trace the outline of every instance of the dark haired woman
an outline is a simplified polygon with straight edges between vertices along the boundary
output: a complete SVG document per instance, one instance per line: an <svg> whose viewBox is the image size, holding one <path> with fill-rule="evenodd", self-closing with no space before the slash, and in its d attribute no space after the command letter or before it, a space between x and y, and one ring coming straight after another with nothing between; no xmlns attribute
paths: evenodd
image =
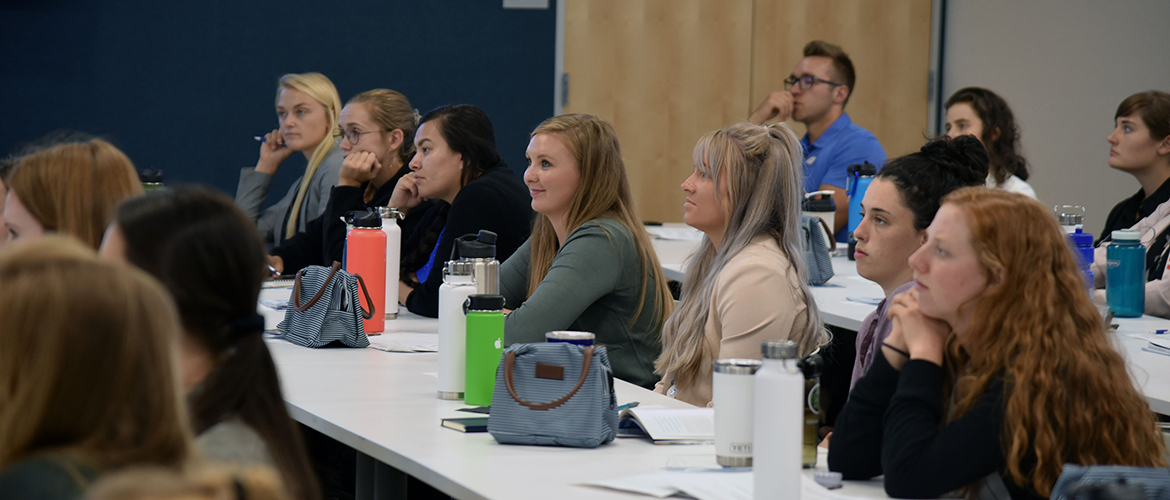
<svg viewBox="0 0 1170 500"><path fill-rule="evenodd" d="M1145 289L1145 310L1147 314L1170 318L1170 280L1164 275L1168 264L1170 229L1170 94L1158 91L1149 91L1131 95L1120 104L1115 115L1115 128L1107 139L1111 146L1108 163L1111 167L1133 175L1142 187L1135 195L1117 204L1109 214L1105 228L1100 235L1093 268L1098 286L1103 288L1107 271L1105 249L1114 230L1134 228L1141 232L1146 251L1147 283Z"/></svg>
<svg viewBox="0 0 1170 500"><path fill-rule="evenodd" d="M203 188L185 188L129 199L119 207L101 245L101 254L109 259L130 263L157 277L175 299L184 333L181 337L181 378L188 400L197 444L203 455L213 461L276 466L294 499L317 499L320 494L298 431L285 407L275 366L261 335L265 324L255 309L264 274L264 248L250 220L227 197Z"/></svg>
<svg viewBox="0 0 1170 500"><path fill-rule="evenodd" d="M984 145L990 160L990 167L985 186L1023 194L1036 199L1035 191L1026 181L1029 176L1027 162L1019 152L1020 134L1012 113L1005 100L990 90L976 87L968 87L956 91L946 102L946 135L953 138L963 135L972 135Z"/></svg>
<svg viewBox="0 0 1170 500"><path fill-rule="evenodd" d="M858 275L880 284L886 297L863 321L856 340L857 355L854 362L850 390L872 364L877 348L890 335L892 323L887 314L893 297L913 287L912 273L908 259L926 241L926 229L932 221L944 196L961 187L983 185L988 172L988 155L978 141L968 136L960 136L953 139L946 137L928 142L920 151L891 160L877 175L866 192L862 205L863 218L854 233L858 241L855 252Z"/></svg>
<svg viewBox="0 0 1170 500"><path fill-rule="evenodd" d="M415 138L416 153L409 165L413 173L401 177L388 203L410 214L424 199L442 200L424 214L416 231L406 240L401 264L400 299L412 313L430 317L438 316L438 291L441 284L443 263L450 258L454 238L488 229L497 234L497 260L504 261L529 237L533 216L528 188L500 157L496 145L494 129L486 113L474 105L456 104L435 108L421 117Z"/></svg>

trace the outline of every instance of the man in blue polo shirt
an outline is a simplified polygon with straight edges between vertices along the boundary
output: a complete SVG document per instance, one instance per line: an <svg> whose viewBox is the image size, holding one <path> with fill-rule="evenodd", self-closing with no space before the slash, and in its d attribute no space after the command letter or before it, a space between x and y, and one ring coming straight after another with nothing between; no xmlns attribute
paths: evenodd
<svg viewBox="0 0 1170 500"><path fill-rule="evenodd" d="M774 119L781 121L792 119L807 125L807 132L801 141L805 154L804 191L834 190L832 197L837 207L834 223L837 241L846 241L845 229L848 219L848 202L845 191L848 166L868 161L880 168L886 160L886 155L879 141L871 132L853 123L844 108L854 88L855 74L852 62L840 47L816 39L804 47L803 56L784 83L786 91L774 91L759 105L749 118L750 123L762 124Z"/></svg>

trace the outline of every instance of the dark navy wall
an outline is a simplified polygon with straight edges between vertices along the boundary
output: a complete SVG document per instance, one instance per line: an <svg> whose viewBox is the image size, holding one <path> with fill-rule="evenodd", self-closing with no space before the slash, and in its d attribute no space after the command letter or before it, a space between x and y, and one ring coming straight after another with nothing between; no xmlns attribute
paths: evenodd
<svg viewBox="0 0 1170 500"><path fill-rule="evenodd" d="M341 3L292 0L162 2L156 1L0 0L0 154L7 154L21 144L63 127L105 136L125 151L139 168L162 168L168 183L201 182L234 194L239 168L256 164L258 145L252 138L276 127L274 105L276 80L284 73L317 71L331 77L344 101L360 91L382 87L402 91L421 112L446 103L463 102L481 106L493 120L501 153L517 173L522 172L528 132L552 113L555 24L554 10L504 10L500 0L349 0ZM306 163L299 153L283 164L269 200L282 195Z"/></svg>

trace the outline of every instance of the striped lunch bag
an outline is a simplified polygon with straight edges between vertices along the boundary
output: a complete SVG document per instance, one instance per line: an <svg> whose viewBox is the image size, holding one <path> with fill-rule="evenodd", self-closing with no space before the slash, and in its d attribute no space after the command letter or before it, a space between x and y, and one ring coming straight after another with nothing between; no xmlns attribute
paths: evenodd
<svg viewBox="0 0 1170 500"><path fill-rule="evenodd" d="M331 268L320 266L308 266L297 273L290 302L285 317L278 327L285 340L300 346L316 348L338 341L347 346L361 348L369 346L369 341L363 327L362 320L372 318L375 312L374 305L360 275L352 274L342 270L340 262L335 262ZM363 309L358 292L359 286L369 307L368 311ZM312 296L307 302L302 302L303 296Z"/></svg>
<svg viewBox="0 0 1170 500"><path fill-rule="evenodd" d="M617 433L618 417L612 370L604 346L583 346L567 343L513 344L505 350L497 371L487 430L497 442L511 444L552 445L593 448L613 440Z"/></svg>

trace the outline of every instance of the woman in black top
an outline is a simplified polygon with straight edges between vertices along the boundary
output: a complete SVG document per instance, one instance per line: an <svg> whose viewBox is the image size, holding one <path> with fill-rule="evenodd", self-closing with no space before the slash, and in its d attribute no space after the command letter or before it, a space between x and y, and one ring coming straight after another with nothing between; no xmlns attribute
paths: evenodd
<svg viewBox="0 0 1170 500"><path fill-rule="evenodd" d="M413 173L401 177L389 203L410 215L420 210L420 203L428 199L442 201L426 211L418 228L404 243L399 297L412 313L430 317L438 317L438 291L441 284L443 263L451 257L454 238L488 229L497 234L497 259L504 262L529 236L533 216L527 187L500 157L496 147L494 129L486 114L479 108L465 103L434 108L422 117L415 138L416 154L409 164Z"/></svg>
<svg viewBox="0 0 1170 500"><path fill-rule="evenodd" d="M927 242L908 259L914 271L915 288L894 298L889 313L894 325L868 372L857 383L836 424L830 444L829 468L853 480L883 475L887 494L902 498L933 498L961 488L969 498L986 492L1000 498L1048 498L1064 463L1165 466L1162 441L1154 415L1128 376L1123 358L1110 345L1099 314L1086 292L1075 257L1068 248L1061 228L1045 207L1024 195L983 188L962 188L947 196L927 232Z"/></svg>

